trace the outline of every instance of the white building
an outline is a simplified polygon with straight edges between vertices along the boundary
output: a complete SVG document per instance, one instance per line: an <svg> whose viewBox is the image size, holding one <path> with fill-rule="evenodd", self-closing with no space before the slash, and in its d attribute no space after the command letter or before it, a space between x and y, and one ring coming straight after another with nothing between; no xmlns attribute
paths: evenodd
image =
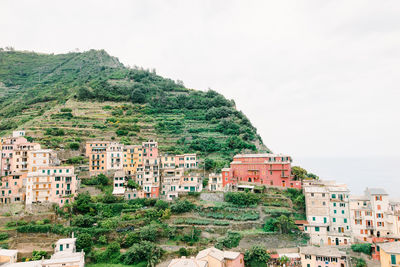
<svg viewBox="0 0 400 267"><path fill-rule="evenodd" d="M222 174L220 174L210 173L209 175L208 186L208 190L211 191L223 191L223 185L222 178Z"/></svg>
<svg viewBox="0 0 400 267"><path fill-rule="evenodd" d="M123 144L117 143L118 142L114 142L110 143L106 150L106 169L109 170L119 170L123 169Z"/></svg>
<svg viewBox="0 0 400 267"><path fill-rule="evenodd" d="M349 191L346 185L342 184L337 184L333 181L314 181L304 185L304 190L306 205L306 212L308 225L305 225L305 230L310 236L310 243L314 245L348 245L351 241L351 227L349 213Z"/></svg>
<svg viewBox="0 0 400 267"><path fill-rule="evenodd" d="M350 208L352 231L353 236L359 241L372 242L372 238L392 238L396 239L400 238L400 201L390 200L389 196L385 190L381 188L367 188L362 196L352 196L350 199Z"/></svg>

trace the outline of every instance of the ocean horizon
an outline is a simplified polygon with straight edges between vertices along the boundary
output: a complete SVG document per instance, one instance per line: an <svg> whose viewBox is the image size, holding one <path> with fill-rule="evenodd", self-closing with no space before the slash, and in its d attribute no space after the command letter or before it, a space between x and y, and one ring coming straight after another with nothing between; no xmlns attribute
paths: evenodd
<svg viewBox="0 0 400 267"><path fill-rule="evenodd" d="M391 198L400 198L400 176L399 168L400 156L392 156L390 157L297 157L293 159L293 166L300 166L304 168L309 172L313 173L319 176L321 180L334 180L338 183L344 183L348 185L352 195L362 195L366 187L376 187L383 188L389 193Z"/></svg>

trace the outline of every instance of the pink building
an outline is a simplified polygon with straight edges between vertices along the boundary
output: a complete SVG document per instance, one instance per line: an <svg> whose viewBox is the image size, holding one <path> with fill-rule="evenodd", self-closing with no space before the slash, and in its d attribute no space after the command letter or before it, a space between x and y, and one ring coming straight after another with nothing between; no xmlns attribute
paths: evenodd
<svg viewBox="0 0 400 267"><path fill-rule="evenodd" d="M24 180L27 176L27 173L14 173L12 174L1 178L0 193L0 204L4 204L17 203L19 202L24 203L25 201L25 193L24 186L25 188Z"/></svg>
<svg viewBox="0 0 400 267"><path fill-rule="evenodd" d="M18 146L22 144L26 144L28 142L26 138L21 136L18 137L13 137L3 138L1 139L0 168L0 176L5 176L11 173L13 169L14 161L13 163L14 153Z"/></svg>
<svg viewBox="0 0 400 267"><path fill-rule="evenodd" d="M235 187L241 184L260 185L301 189L301 181L294 181L291 172L291 165L292 159L290 156L274 154L241 154L234 156L229 168L222 169L223 183L224 187L229 184Z"/></svg>
<svg viewBox="0 0 400 267"><path fill-rule="evenodd" d="M146 142L144 142L142 143L143 149L143 158L149 158L154 159L158 157L158 144L156 141L150 140Z"/></svg>

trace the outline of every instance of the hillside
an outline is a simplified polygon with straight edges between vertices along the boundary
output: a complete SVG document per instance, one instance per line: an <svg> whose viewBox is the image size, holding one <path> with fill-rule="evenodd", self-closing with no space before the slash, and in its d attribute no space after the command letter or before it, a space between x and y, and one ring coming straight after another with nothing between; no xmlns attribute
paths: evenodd
<svg viewBox="0 0 400 267"><path fill-rule="evenodd" d="M255 128L243 113L236 110L234 100L228 100L220 94L211 90L206 92L185 88L182 83L158 76L156 72L137 68L129 68L120 63L118 59L109 55L104 51L91 50L83 53L53 54L41 54L30 52L7 51L1 50L0 55L0 135L4 135L15 129L25 129L28 136L50 148L68 148L89 139L118 140L124 143L136 143L149 139L155 139L159 142L162 151L171 153L194 152L217 159L217 165L224 165L234 154L244 150L255 151L259 150L270 151L264 145Z"/></svg>

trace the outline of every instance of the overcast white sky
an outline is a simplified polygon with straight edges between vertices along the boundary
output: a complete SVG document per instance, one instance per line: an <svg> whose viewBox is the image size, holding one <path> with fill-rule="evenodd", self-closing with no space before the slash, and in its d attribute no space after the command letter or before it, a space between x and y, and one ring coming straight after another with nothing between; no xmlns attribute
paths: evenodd
<svg viewBox="0 0 400 267"><path fill-rule="evenodd" d="M12 46L19 50L61 53L75 50L104 49L127 65L137 65L149 68L156 68L158 73L169 78L183 80L187 87L204 90L212 88L235 100L238 108L244 112L258 129L265 143L275 152L287 153L296 157L313 156L368 156L399 155L400 141L400 1L347 1L231 1L205 0L157 1L150 0L134 1L53 1L38 1L0 0L0 47Z"/></svg>

